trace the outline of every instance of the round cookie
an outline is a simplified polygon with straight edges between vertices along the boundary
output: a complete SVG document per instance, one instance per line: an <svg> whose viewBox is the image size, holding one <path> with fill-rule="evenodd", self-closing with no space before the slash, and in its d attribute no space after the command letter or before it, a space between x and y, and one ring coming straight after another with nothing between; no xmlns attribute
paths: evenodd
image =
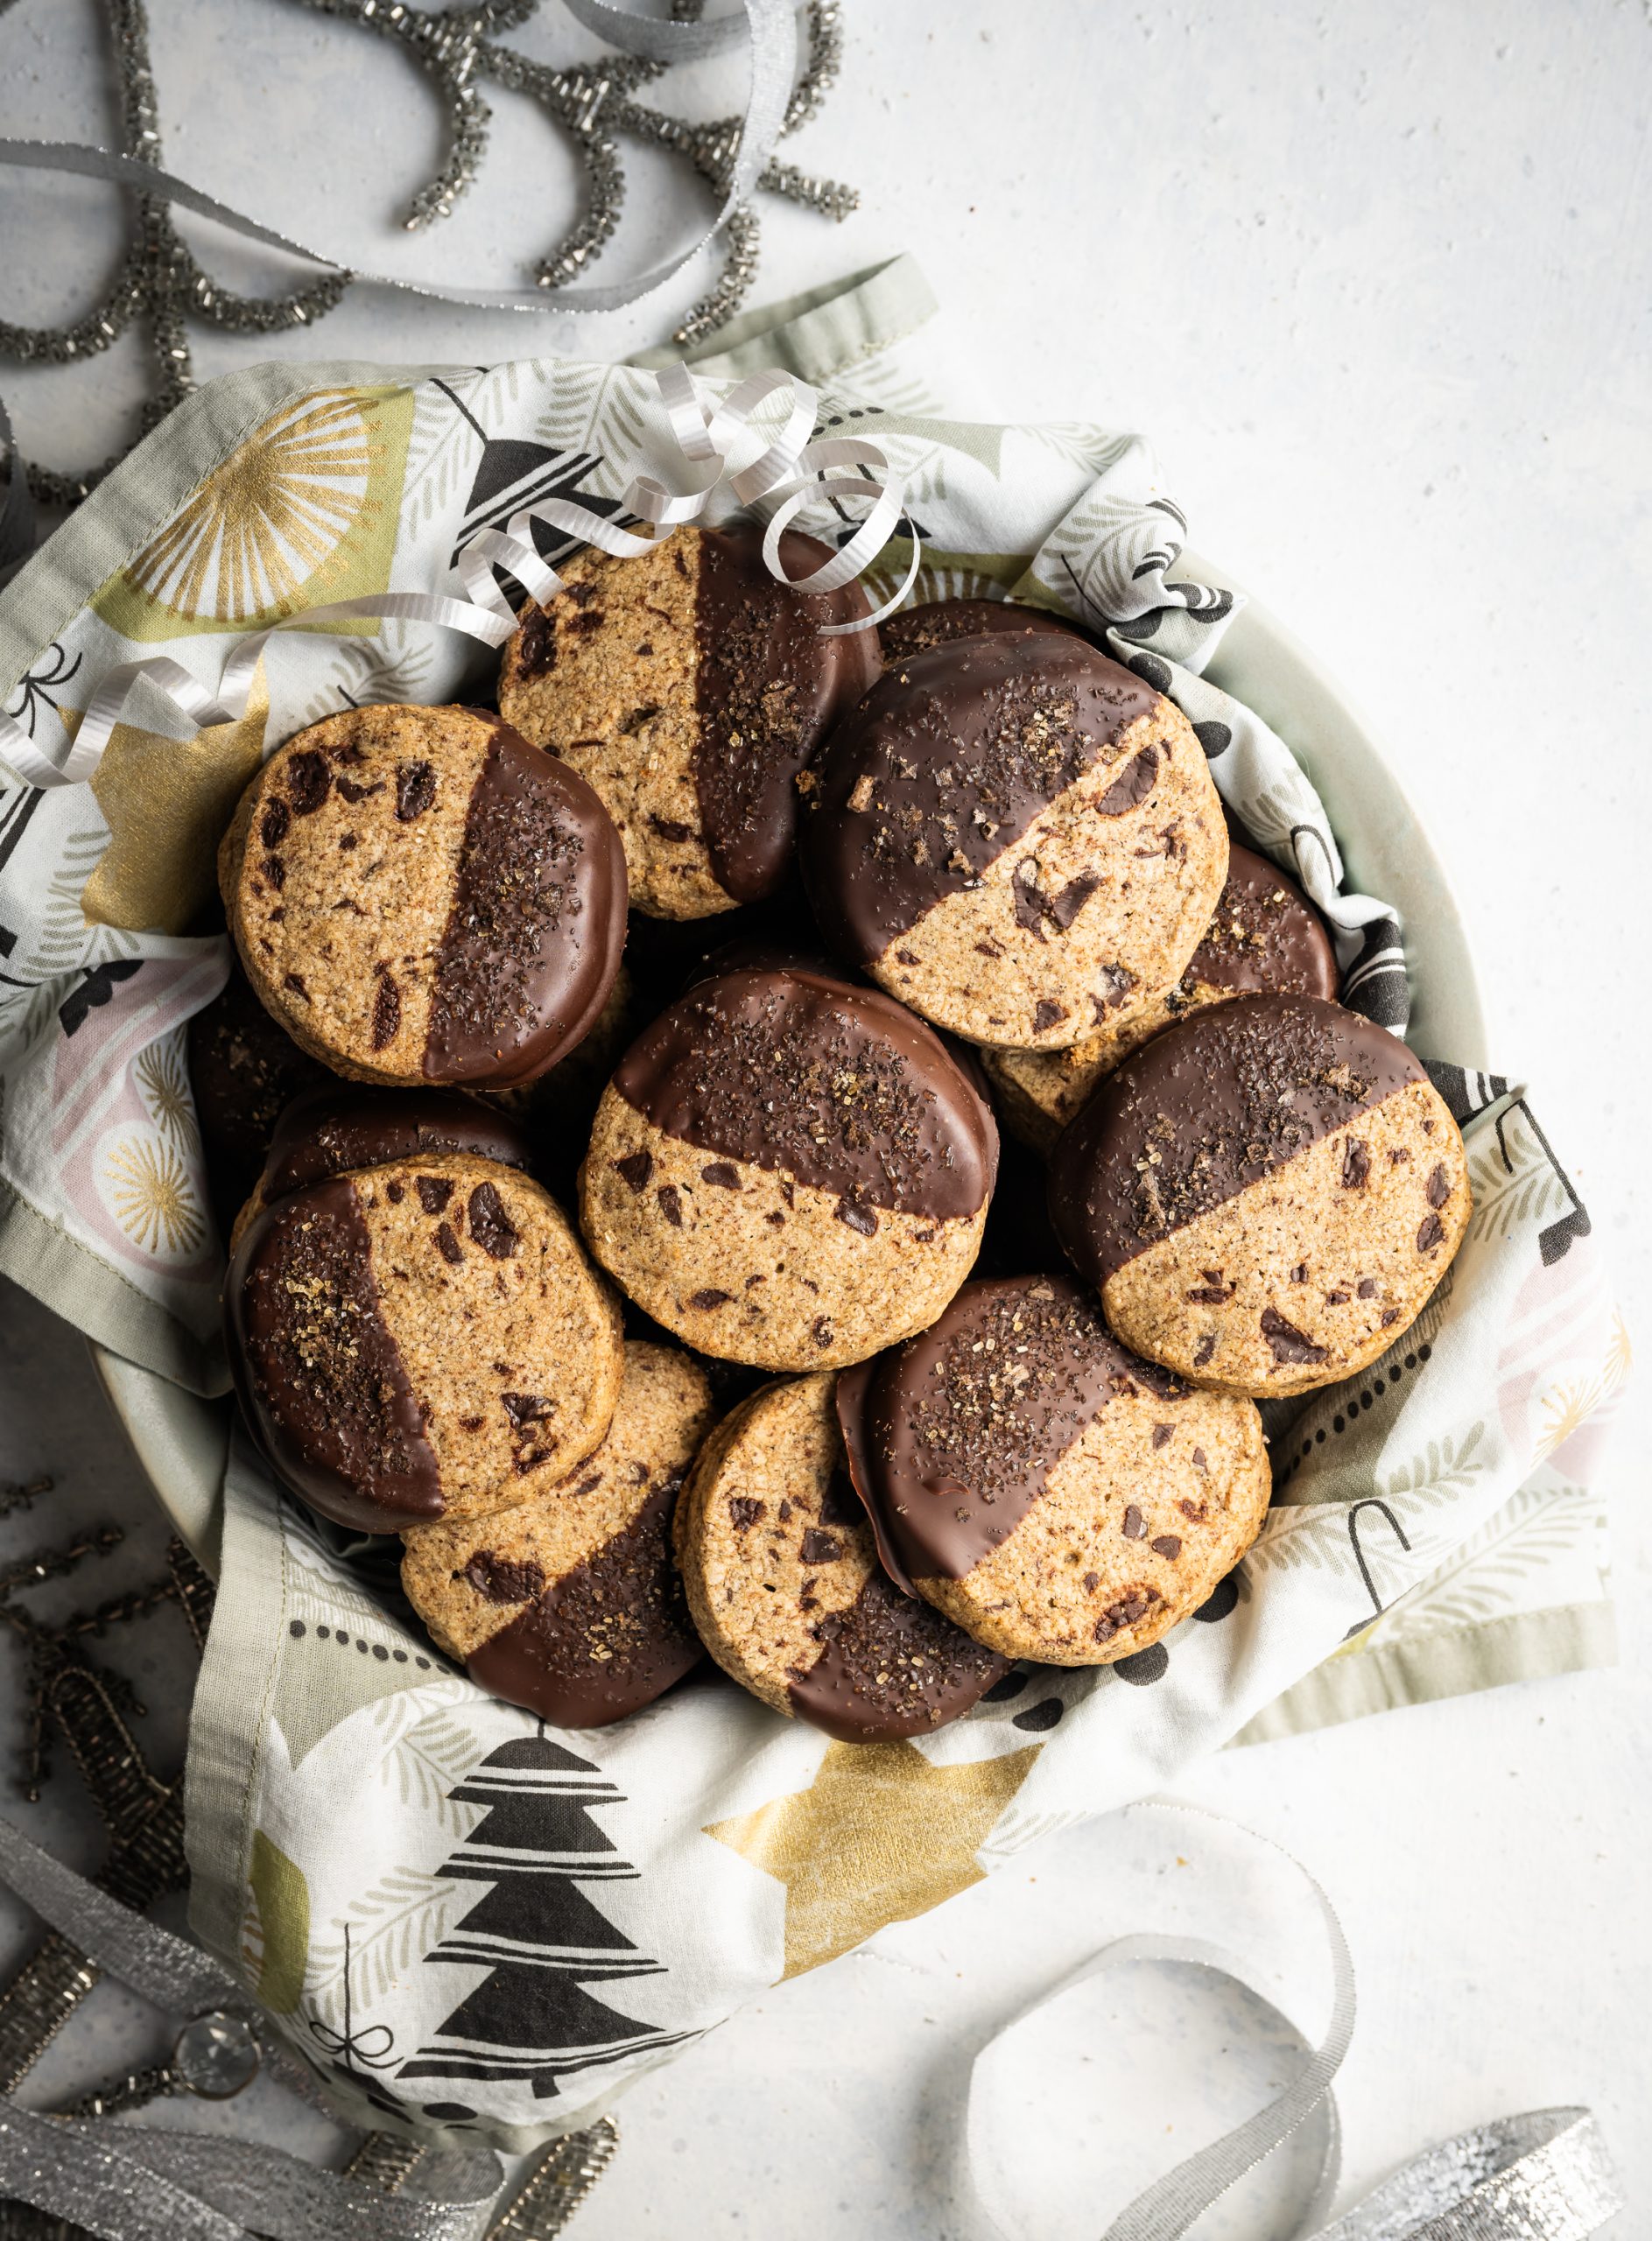
<svg viewBox="0 0 1652 2241"><path fill-rule="evenodd" d="M896 612L878 626L884 669L891 669L915 656L962 638L1007 636L1020 638L1042 634L1081 635L1075 624L1046 610L991 599L975 598L924 602Z"/></svg>
<svg viewBox="0 0 1652 2241"><path fill-rule="evenodd" d="M830 1374L816 1374L770 1386L742 1404L708 1440L679 1504L676 1541L690 1608L703 1641L724 1670L777 1712L805 1720L843 1742L876 1742L928 1732L966 1712L1007 1671L1006 1661L965 1636L937 1611L894 1588L878 1560L873 1535L847 1479Z"/></svg>
<svg viewBox="0 0 1652 2241"><path fill-rule="evenodd" d="M1001 1099L1003 1116L1011 1129L1036 1149L1046 1152L1102 1079L1158 1030L1196 1009L1247 993L1274 992L1334 999L1339 984L1335 952L1322 919L1301 891L1262 857L1235 843L1231 845L1227 876L1216 910L1195 953L1177 981L1121 1023L1107 1026L1059 1052L987 1050L981 1061Z"/></svg>
<svg viewBox="0 0 1652 2241"><path fill-rule="evenodd" d="M886 1568L979 1641L1007 1656L1066 1666L1107 1664L1148 1646L1201 1605L1255 1541L1270 1501L1271 1479L1260 1415L1251 1402L1192 1388L1135 1357L1108 1331L1094 1303L1069 1278L1035 1276L967 1285L931 1330L839 1380L838 1405L855 1485L875 1523Z"/></svg>
<svg viewBox="0 0 1652 2241"><path fill-rule="evenodd" d="M498 702L508 722L578 769L604 800L624 840L633 902L642 911L672 919L701 917L772 894L787 873L795 841L798 779L828 729L880 672L876 629L826 637L819 628L865 617L870 609L857 582L828 594L799 594L775 579L763 563L761 530L682 529L649 554L621 561L588 548L561 568L566 588L548 609L530 605L502 660ZM834 556L818 540L788 530L779 539L780 561L791 578L809 574Z"/></svg>
<svg viewBox="0 0 1652 2241"><path fill-rule="evenodd" d="M508 1506L565 1477L598 1445L614 1412L622 1364L619 1308L555 1201L525 1174L467 1153L439 1153L330 1177L274 1199L244 1230L224 1284L228 1349L244 1412L265 1451L285 1480L321 1514L377 1533Z"/></svg>
<svg viewBox="0 0 1652 2241"><path fill-rule="evenodd" d="M984 1101L931 1029L886 998L799 967L738 971L691 988L633 1043L602 1097L580 1177L581 1224L593 1253L641 1309L699 1352L777 1371L837 1366L861 1359L928 1323L961 1283L976 1255L996 1164L996 1132Z"/></svg>
<svg viewBox="0 0 1652 2241"><path fill-rule="evenodd" d="M628 1341L617 1405L604 1441L573 1473L503 1512L418 1528L406 1533L401 1574L404 1592L439 1646L489 1692L561 1726L606 1725L654 1700L699 1661L703 1649L690 1621L671 1549L671 1524L678 1488L712 1419L704 1374L677 1349Z"/></svg>
<svg viewBox="0 0 1652 2241"><path fill-rule="evenodd" d="M219 854L220 881L232 931L257 994L300 1046L348 1078L405 1087L446 1082L477 1089L503 1089L538 1076L576 1044L601 1012L617 970L624 936L626 888L622 847L601 803L577 775L483 711L371 705L326 718L279 748L246 790Z"/></svg>
<svg viewBox="0 0 1652 2241"><path fill-rule="evenodd" d="M232 1251L251 1220L273 1200L335 1175L443 1152L465 1152L526 1171L532 1163L528 1139L516 1121L476 1099L453 1091L383 1091L355 1087L335 1080L292 1100L274 1128L264 1169L237 1219L230 1240Z"/></svg>
<svg viewBox="0 0 1652 2241"><path fill-rule="evenodd" d="M1203 749L1181 711L1131 673L1066 633L960 639L890 669L833 734L822 760L799 853L805 883L827 938L888 991L931 1020L978 1043L1057 1050L1134 1014L1180 976L1212 916L1227 872L1228 838Z"/></svg>
<svg viewBox="0 0 1652 2241"><path fill-rule="evenodd" d="M256 1184L277 1123L289 1102L302 1092L336 1081L327 1070L295 1043L259 1001L238 962L232 960L228 979L221 993L189 1020L186 1034L187 1062L207 1175L215 1206L225 1228Z"/></svg>
<svg viewBox="0 0 1652 2241"><path fill-rule="evenodd" d="M1156 1037L1107 1079L1058 1143L1050 1165L1051 1217L1072 1263L1100 1292L1108 1323L1136 1350L1207 1387L1263 1397L1304 1392L1353 1374L1381 1354L1415 1319L1452 1260L1472 1212L1466 1159L1457 1124L1412 1052L1378 1026L1327 1001L1258 994L1204 1010Z"/></svg>

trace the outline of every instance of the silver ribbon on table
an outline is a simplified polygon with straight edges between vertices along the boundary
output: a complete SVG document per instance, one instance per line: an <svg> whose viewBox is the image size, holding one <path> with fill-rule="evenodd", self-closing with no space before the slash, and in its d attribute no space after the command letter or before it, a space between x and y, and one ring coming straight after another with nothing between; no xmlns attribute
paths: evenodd
<svg viewBox="0 0 1652 2241"><path fill-rule="evenodd" d="M23 2202L108 2241L238 2241L250 2230L278 2241L355 2241L364 2232L381 2241L469 2241L503 2183L503 2169L491 2151L468 2151L445 2158L437 2189L420 2200L317 2169L279 2150L228 2139L40 2114L0 2095L0 2201ZM8 1822L0 1819L0 1880L100 1968L166 2013L186 2018L179 2045L204 2031L247 2057L242 2083L264 2069L312 2104L334 2114L313 2080L281 2047L263 2012L228 1973L198 1948L150 1922L50 1857Z"/></svg>
<svg viewBox="0 0 1652 2241"><path fill-rule="evenodd" d="M966 2129L967 2169L979 2202L1003 2241L1033 2241L1017 2196L1015 2097L1004 2091L1004 2076L1038 2071L1027 2041L1027 2026L1065 1993L1107 1970L1143 1961L1186 1964L1234 1981L1257 2000L1303 2062L1279 2095L1235 2127L1170 2169L1129 2202L1107 2227L1102 2241L1179 2241L1222 2196L1312 2119L1321 2127L1320 2155L1308 2203L1286 2228L1269 2230L1270 2241L1584 2241L1625 2205L1592 2113L1579 2106L1532 2111L1480 2125L1431 2147L1330 2225L1322 2222L1337 2189L1340 2159L1339 2125L1331 2084L1352 2037L1355 2014L1354 1971L1340 1923L1325 1891L1284 1849L1201 1809L1164 1800L1126 1809L1132 1820L1161 1814L1210 1823L1283 1861L1308 1886L1326 1935L1331 1978L1330 2017L1316 2043L1278 2009L1244 1957L1203 1940L1135 1934L1102 1948L1009 2020L978 2053L972 2069Z"/></svg>
<svg viewBox="0 0 1652 2241"><path fill-rule="evenodd" d="M1276 2241L1313 2232L1319 2241L1585 2241L1624 2205L1593 2117L1581 2107L1535 2111L1480 2126L1431 2149L1329 2227L1319 2223L1338 2181L1339 2136L1330 2085L1352 2036L1355 2010L1353 1969L1345 1938L1326 1893L1278 1846L1268 1846L1304 1877L1327 1934L1332 1974L1331 2017L1317 2044L1287 2024L1304 2062L1276 2099L1139 2194L1107 2229L1104 2241L1177 2241L1227 2191L1313 2117L1324 2128L1320 2162L1310 2206ZM467 2241L503 2183L501 2166L487 2151L450 2159L443 2192L423 2201L392 2195L304 2164L278 2150L225 2139L40 2115L0 2096L0 2198L24 2201L110 2241L236 2241L250 2228L277 2241L348 2241L363 2228L386 2241ZM158 2006L220 2032L236 2026L256 2049L257 2062L313 2104L327 2106L313 2080L276 2041L267 2019L232 1977L202 1951L124 1907L0 1820L0 1879L100 1967ZM1012 2181L995 2176L988 2132L1005 2115L993 2067L1039 2012L1081 1981L1123 1963L1147 1960L1192 1962L1257 1991L1245 1961L1203 1942L1138 1935L1114 1942L1020 2013L975 2057L966 2131L970 2166L983 2209L1008 2241L1023 2232ZM1154 1803L1130 1811L1196 1814L1197 1809Z"/></svg>

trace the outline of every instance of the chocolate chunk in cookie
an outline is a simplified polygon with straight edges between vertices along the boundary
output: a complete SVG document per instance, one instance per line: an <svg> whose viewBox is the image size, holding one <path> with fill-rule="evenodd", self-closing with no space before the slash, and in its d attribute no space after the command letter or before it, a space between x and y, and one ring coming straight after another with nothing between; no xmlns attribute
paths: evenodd
<svg viewBox="0 0 1652 2241"><path fill-rule="evenodd" d="M739 528L679 530L651 553L622 561L587 550L561 569L567 587L548 609L529 608L502 662L499 705L508 721L579 769L606 803L624 840L633 901L640 910L669 918L696 918L772 894L791 862L800 778L825 734L879 672L875 629L832 637L821 630L869 614L858 583L826 594L800 594L776 580L763 563L761 531ZM779 558L790 578L803 578L833 557L829 547L794 531L781 536Z"/></svg>
<svg viewBox="0 0 1652 2241"><path fill-rule="evenodd" d="M489 1692L562 1726L606 1725L653 1701L698 1662L703 1652L689 1618L671 1546L677 1493L710 1423L709 1394L704 1375L677 1349L628 1341L617 1404L605 1439L571 1473L512 1507L488 1516L419 1527L405 1534L403 1587L439 1647L465 1663L472 1677Z"/></svg>
<svg viewBox="0 0 1652 2241"><path fill-rule="evenodd" d="M622 1363L618 1305L553 1200L525 1175L493 1161L447 1151L333 1176L279 1196L247 1226L230 1261L225 1289L228 1347L244 1412L265 1451L286 1481L321 1514L367 1531L390 1531L441 1517L470 1517L511 1504L566 1476L601 1441L614 1410Z"/></svg>
<svg viewBox="0 0 1652 2241"><path fill-rule="evenodd" d="M710 1437L686 1487L678 1514L678 1544L690 1606L702 1638L720 1666L775 1711L805 1720L841 1741L872 1742L926 1733L966 1712L1005 1673L1005 1661L961 1633L938 1612L893 1586L878 1562L873 1535L847 1478L831 1375L818 1374L769 1387L743 1404Z"/></svg>
<svg viewBox="0 0 1652 2241"><path fill-rule="evenodd" d="M999 1096L1005 1123L1036 1149L1046 1151L1107 1076L1160 1029L1195 1010L1242 994L1274 991L1334 999L1339 987L1336 958L1324 920L1296 885L1251 849L1231 845L1227 875L1217 909L1196 952L1177 980L1120 1023L1107 1025L1059 1052L985 1050L981 1061Z"/></svg>
<svg viewBox="0 0 1652 2241"><path fill-rule="evenodd" d="M1206 1386L1261 1396L1302 1392L1355 1373L1403 1333L1439 1282L1465 1233L1471 1209L1466 1156L1452 1113L1409 1049L1370 1022L1329 1002L1303 996L1255 995L1206 1009L1157 1036L1109 1078L1058 1142L1050 1168L1051 1216L1074 1268L1099 1289L1109 1324L1136 1350Z"/></svg>
<svg viewBox="0 0 1652 2241"><path fill-rule="evenodd" d="M220 854L220 877L232 931L257 994L299 1045L348 1078L393 1086L448 1083L496 1090L533 1079L575 1046L601 1012L619 966L627 902L622 847L601 803L578 776L494 718L471 709L365 706L324 720L280 748L246 791Z"/></svg>
<svg viewBox="0 0 1652 2241"><path fill-rule="evenodd" d="M996 1134L984 1101L933 1032L886 997L802 968L740 972L695 986L647 1029L624 1057L601 1103L581 1176L581 1222L592 1251L643 1311L705 1353L777 1370L833 1366L858 1359L929 1322L965 1278L977 1252L995 1166Z"/></svg>
<svg viewBox="0 0 1652 2241"><path fill-rule="evenodd" d="M1228 839L1206 757L1189 723L1171 702L1074 636L1040 634L959 640L891 668L834 734L821 761L818 794L802 834L800 862L816 913L829 939L883 987L936 1022L983 1045L1058 1050L1129 1015L1179 978L1210 919L1227 872Z"/></svg>
<svg viewBox="0 0 1652 2241"><path fill-rule="evenodd" d="M1252 1402L1192 1388L1132 1354L1107 1329L1094 1304L1069 1278L1030 1277L968 1285L928 1331L839 1380L837 1403L855 1484L874 1521L887 1569L976 1640L1007 1656L1069 1666L1107 1664L1150 1644L1204 1602L1257 1536L1271 1493L1262 1422Z"/></svg>

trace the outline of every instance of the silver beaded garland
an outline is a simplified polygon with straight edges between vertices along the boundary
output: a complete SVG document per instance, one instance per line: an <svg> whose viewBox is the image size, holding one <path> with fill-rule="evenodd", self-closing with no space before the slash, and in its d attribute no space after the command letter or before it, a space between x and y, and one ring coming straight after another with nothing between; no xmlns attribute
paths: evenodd
<svg viewBox="0 0 1652 2241"><path fill-rule="evenodd" d="M475 179L487 151L492 114L477 82L484 79L531 99L566 133L586 174L585 207L571 229L535 269L536 280L550 292L587 273L615 234L627 186L616 135L648 141L687 161L719 195L726 193L740 138L738 117L693 125L633 98L636 88L663 74L665 65L628 56L558 70L498 43L496 35L518 27L536 14L540 0L487 0L438 11L392 0L297 0L318 13L357 23L399 43L425 74L446 109L450 144L441 171L414 196L404 222L412 230L447 216ZM81 319L60 327L32 327L0 320L0 356L24 362L74 363L105 349L134 321L144 327L152 382L133 440L152 429L195 385L186 321L191 316L230 334L254 335L305 325L334 307L351 282L348 271L332 272L286 295L250 298L224 288L204 270L178 231L164 199L136 194L133 237L103 299ZM123 153L158 167L162 144L144 0L105 0L116 61ZM749 203L733 212L724 230L722 266L714 288L689 310L674 333L679 345L698 342L728 321L749 294L758 269L761 227ZM791 134L814 116L841 66L842 36L839 0L814 0L809 11L809 51L782 129ZM854 189L772 160L759 177L758 186L839 221L858 204ZM77 474L29 465L28 487L36 502L67 509L80 502L123 453ZM705 0L672 0L675 20L699 20Z"/></svg>

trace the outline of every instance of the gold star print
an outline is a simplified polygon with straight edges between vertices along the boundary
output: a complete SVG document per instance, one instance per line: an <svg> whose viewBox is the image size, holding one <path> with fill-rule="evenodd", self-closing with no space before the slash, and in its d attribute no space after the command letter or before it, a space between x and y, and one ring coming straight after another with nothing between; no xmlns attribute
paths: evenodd
<svg viewBox="0 0 1652 2241"><path fill-rule="evenodd" d="M811 1788L774 1799L750 1813L713 1824L703 1831L783 1883L786 1887L784 1978L793 1978L849 1950L889 1922L911 1919L984 1878L974 1855L1023 1783L1042 1746L958 1765L934 1766L909 1742L829 1746Z"/></svg>
<svg viewBox="0 0 1652 2241"><path fill-rule="evenodd" d="M244 788L259 768L269 703L263 659L259 659L246 715L234 722L206 727L186 742L126 724L117 724L89 783L110 829L110 842L81 892L81 907L87 920L136 931L185 931L215 889L215 850ZM79 725L77 713L61 712L71 732Z"/></svg>

